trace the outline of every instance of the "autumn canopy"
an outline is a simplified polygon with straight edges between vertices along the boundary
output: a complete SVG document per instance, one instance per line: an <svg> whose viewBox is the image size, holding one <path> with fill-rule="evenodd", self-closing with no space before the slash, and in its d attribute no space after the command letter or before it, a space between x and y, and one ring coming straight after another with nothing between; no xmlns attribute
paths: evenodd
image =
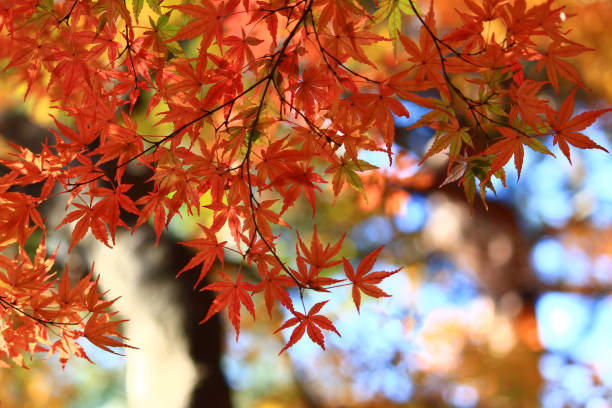
<svg viewBox="0 0 612 408"><path fill-rule="evenodd" d="M552 0L528 5L525 0L464 0L455 11L463 24L443 33L436 29L436 4L407 0L354 1L350 0L200 0L188 2L153 0L65 0L0 0L0 58L2 69L18 83L27 82L27 98L51 98L55 140L44 141L40 154L15 144L0 176L0 353L3 363L23 364L23 351L57 353L64 365L70 355L87 358L78 340L83 337L105 350L126 345L111 311L112 293L103 296L91 274L73 285L53 267L55 254L44 244L48 229L67 228L72 230L68 251L89 235L112 248L119 227L134 230L151 221L159 238L172 219L212 210L209 224L201 224L199 236L183 244L195 250L178 276L197 268L196 289L215 291L216 299L201 322L226 308L238 338L243 309L255 317L253 297L262 296L268 311L282 306L292 315L278 330L293 330L283 352L305 335L324 348L324 334L338 331L325 315L325 302L311 304L302 297L308 289L334 296L334 291L350 288L357 311L364 296L389 296L376 285L399 270L381 271L374 269L380 247L359 261L340 257L344 237L334 242L322 242L314 225L312 231L295 231L282 217L300 199L305 198L311 209L303 217L315 216L317 199L332 201L348 187L365 193L359 174L376 168L359 157L365 150L384 152L392 163L396 117L409 117L404 100L429 110L412 127L429 127L436 132L422 160L442 152L448 155L448 183L461 186L470 204L494 187L493 178L505 183L504 165L512 163L520 175L525 147L553 156L543 141L549 137L570 162L572 148L606 150L580 133L608 109L574 114L574 93L585 86L576 70L565 59L590 50L571 40L563 22L572 16ZM131 168L150 172L151 190L135 198L126 175ZM65 215L60 225L47 225L38 208L51 199L65 203ZM207 273L230 252L239 256L243 264L238 273ZM280 234L294 234L299 241L291 258L280 257L277 247ZM133 115L140 104L158 123L152 132L142 130ZM561 94L561 84L572 90L559 107L542 97L542 89ZM258 280L242 271L254 269ZM134 216L134 223L126 223L128 213Z"/></svg>

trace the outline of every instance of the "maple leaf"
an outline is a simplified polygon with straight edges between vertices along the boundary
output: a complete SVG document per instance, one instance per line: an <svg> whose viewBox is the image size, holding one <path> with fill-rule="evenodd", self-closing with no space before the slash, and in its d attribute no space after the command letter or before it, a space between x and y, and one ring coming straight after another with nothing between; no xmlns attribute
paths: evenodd
<svg viewBox="0 0 612 408"><path fill-rule="evenodd" d="M415 77L417 81L423 81L427 80L432 81L435 87L449 96L449 91L441 69L440 56L437 45L431 35L436 34L433 7L433 3L426 17L426 22L431 32L427 30L425 26L421 26L419 41L418 45L408 37L398 33L400 41L406 51L410 56L407 60L415 64L409 70L416 69Z"/></svg>
<svg viewBox="0 0 612 408"><path fill-rule="evenodd" d="M200 238L185 242L179 242L179 244L197 249L198 253L177 273L177 277L187 270L191 269L197 265L202 264L199 276L194 286L194 290L196 288L206 275L213 265L217 257L223 266L224 260L224 245L227 241L219 242L217 241L216 234L211 230L200 224L199 224L204 234L204 238Z"/></svg>
<svg viewBox="0 0 612 408"><path fill-rule="evenodd" d="M539 60L536 68L538 72L544 67L546 67L546 73L558 96L559 92L558 73L571 82L583 88L584 86L579 74L573 66L560 58L566 58L578 55L591 49L578 44L564 45L554 42L548 46L546 51Z"/></svg>
<svg viewBox="0 0 612 408"><path fill-rule="evenodd" d="M574 97L576 89L574 89L564 102L559 110L558 114L553 115L552 113L548 113L548 119L554 133L553 142L554 145L558 144L561 150L571 164L570 152L568 143L576 147L584 149L600 149L608 153L608 150L596 143L584 134L579 132L590 126L600 116L608 112L612 111L612 108L584 112L572 118L571 118L574 108Z"/></svg>
<svg viewBox="0 0 612 408"><path fill-rule="evenodd" d="M16 39L20 45L17 52L13 54L11 59L3 71L5 71L14 66L27 65L26 72L26 78L27 84L26 97L29 93L36 80L38 80L41 74L40 69L46 52L48 52L45 46L38 40L26 37L18 37Z"/></svg>
<svg viewBox="0 0 612 408"><path fill-rule="evenodd" d="M436 126L438 131L431 146L423 156L419 164L423 163L430 157L435 154L440 152L450 146L449 152L450 158L449 163L449 167L451 166L455 158L460 154L463 144L473 147L472 139L468 131L468 128L459 128L449 124L441 123Z"/></svg>
<svg viewBox="0 0 612 408"><path fill-rule="evenodd" d="M77 333L63 329L61 338L54 342L49 349L48 357L58 351L60 364L64 370L70 354L71 354L87 360L93 364L93 361L89 359L83 348L83 347L75 340L81 336Z"/></svg>
<svg viewBox="0 0 612 408"><path fill-rule="evenodd" d="M519 113L522 119L530 126L535 129L544 122L543 121L540 115L547 112L549 108L547 101L536 97L542 86L546 84L546 82L540 82L532 80L525 80L518 88L511 86L510 95L515 102L510 111L510 119L514 120Z"/></svg>
<svg viewBox="0 0 612 408"><path fill-rule="evenodd" d="M94 313L88 320L83 331L83 335L93 344L106 351L115 354L122 355L110 349L109 347L124 347L136 349L138 348L130 345L116 339L117 338L128 340L117 331L117 326L123 322L128 320L110 320L110 315Z"/></svg>
<svg viewBox="0 0 612 408"><path fill-rule="evenodd" d="M209 320L212 316L226 307L228 308L228 315L236 331L236 340L238 340L240 329L240 306L243 304L255 320L254 304L248 291L254 291L256 287L252 284L247 282L242 282L242 275L238 275L235 283L226 275L221 272L223 281L215 282L203 287L200 291L208 290L220 292L215 298L208 311L204 319L199 322L202 324Z"/></svg>
<svg viewBox="0 0 612 408"><path fill-rule="evenodd" d="M270 317L275 298L285 307L290 310L294 308L289 294L285 288L296 286L296 283L289 276L282 274L280 266L276 266L270 271L267 263L260 263L258 270L262 281L254 287L253 293L258 293L264 291L264 296L266 307Z"/></svg>
<svg viewBox="0 0 612 408"><path fill-rule="evenodd" d="M484 48L486 42L482 35L482 32L484 27L483 22L476 17L461 12L457 9L457 13L464 24L447 34L441 39L447 44L465 43L464 48L466 53L475 48L480 49Z"/></svg>
<svg viewBox="0 0 612 408"><path fill-rule="evenodd" d="M167 193L161 190L157 190L146 195L137 200L135 204L144 204L144 206L141 210L138 218L132 230L134 230L144 223L153 215L154 219L154 227L156 234L156 243L159 242L163 228L167 225L166 212L164 205L168 202Z"/></svg>
<svg viewBox="0 0 612 408"><path fill-rule="evenodd" d="M475 18L482 22L486 22L494 20L501 16L503 8L502 10L499 6L507 1L505 0L485 0L481 2L482 7L476 3L471 0L464 0L465 5L475 14Z"/></svg>
<svg viewBox="0 0 612 408"><path fill-rule="evenodd" d="M77 282L73 288L70 288L69 275L67 268L62 277L58 286L57 298L60 303L64 306L69 306L74 303L78 302L81 298L86 289L90 286L91 273L86 276Z"/></svg>
<svg viewBox="0 0 612 408"><path fill-rule="evenodd" d="M342 281L342 280L326 277L320 277L321 269L312 266L308 268L303 257L298 256L296 260L298 268L297 270L291 269L295 277L300 283L304 287L321 292L330 292L323 286L331 285Z"/></svg>
<svg viewBox="0 0 612 408"><path fill-rule="evenodd" d="M48 289L51 285L48 281L51 277L50 271L54 261L56 251L49 259L45 259L46 251L45 243L43 238L36 252L34 264L25 251L21 251L18 257L11 259L4 256L0 256L0 266L4 271L0 276L0 288L12 287L11 298L16 293L25 292L28 297L30 292L40 292ZM0 300L4 298L0 295Z"/></svg>
<svg viewBox="0 0 612 408"><path fill-rule="evenodd" d="M98 275L95 281L89 282L89 289L86 295L83 296L83 303L86 309L87 310L93 313L102 313L107 310L111 307L113 303L119 299L119 297L109 300L100 300L109 292L100 293L98 290L98 286L100 275ZM89 279L93 271L93 267L92 270L88 276ZM106 313L107 315L111 316L115 313Z"/></svg>
<svg viewBox="0 0 612 408"><path fill-rule="evenodd" d="M311 340L325 350L324 337L321 329L335 332L340 338L341 336L332 323L327 317L317 314L328 301L324 301L315 304L306 315L291 309L291 311L295 317L289 319L280 326L275 332L276 333L287 328L298 325L293 331L288 342L279 353L280 354L290 347L294 345L298 340L302 338L306 331Z"/></svg>
<svg viewBox="0 0 612 408"><path fill-rule="evenodd" d="M327 104L334 99L328 89L334 84L327 70L312 66L303 72L299 81L287 90L292 91L292 98L294 98L294 103L297 108L303 110L307 117L312 117L317 107L322 104Z"/></svg>
<svg viewBox="0 0 612 408"><path fill-rule="evenodd" d="M199 63L194 66L189 60L178 60L173 63L172 67L176 73L176 77L172 77L172 81L168 85L168 90L177 93L183 92L186 98L190 98L200 92L202 84L208 80L209 74L205 71L202 63Z"/></svg>
<svg viewBox="0 0 612 408"><path fill-rule="evenodd" d="M356 26L358 22L348 21L341 28L335 27L334 32L327 34L328 38L323 43L323 48L326 54L329 54L336 61L341 62L345 62L348 58L352 58L357 61L375 67L376 66L366 55L362 47L374 44L381 41L386 41L387 39L372 32L367 30L361 30Z"/></svg>
<svg viewBox="0 0 612 408"><path fill-rule="evenodd" d="M395 48L397 37L402 28L402 15L415 15L415 10L420 14L418 7L412 0L381 0L376 3L378 7L372 16L375 23L380 23L386 20L389 34L394 41L394 51L397 52Z"/></svg>
<svg viewBox="0 0 612 408"><path fill-rule="evenodd" d="M35 207L36 198L22 193L10 192L0 194L0 205L3 209L3 213L0 216L0 224L3 228L0 232L0 248L4 244L11 242L16 234L16 240L23 249L28 237L36 227L30 227L31 220L35 225L44 230L45 228L42 217Z"/></svg>
<svg viewBox="0 0 612 408"><path fill-rule="evenodd" d="M320 270L338 265L341 261L331 261L331 258L335 256L339 252L346 234L346 232L335 245L331 247L329 242L324 249L317 233L317 228L315 224L313 235L311 240L310 249L304 243L301 238L298 231L297 234L299 246L304 255L304 259L316 270L320 271Z"/></svg>
<svg viewBox="0 0 612 408"><path fill-rule="evenodd" d="M274 204L276 200L266 200L261 202L255 210L255 220L251 217L245 218L243 229L245 230L249 230L254 233L256 231L255 222L257 223L257 229L261 235L267 240L272 241L274 236L270 227L270 223L292 228L275 212L269 208ZM249 239L246 243L250 243Z"/></svg>
<svg viewBox="0 0 612 408"><path fill-rule="evenodd" d="M222 1L217 8L211 0L201 0L202 6L188 4L168 6L170 8L178 10L197 18L180 29L178 33L169 40L186 40L202 35L202 39L200 45L200 54L202 57L215 37L219 46L223 46L223 30L225 19L231 14L241 1L237 0Z"/></svg>
<svg viewBox="0 0 612 408"><path fill-rule="evenodd" d="M118 183L112 190L103 187L92 189L92 194L103 198L94 205L93 209L102 213L102 220L108 224L113 245L115 244L116 226L121 225L127 228L129 227L120 219L121 208L133 214L140 214L130 197L125 194L132 186Z"/></svg>
<svg viewBox="0 0 612 408"><path fill-rule="evenodd" d="M544 144L535 137L530 137L520 134L513 129L505 127L497 127L498 130L503 136L502 140L498 141L483 151L482 155L494 154L495 156L492 161L490 170L485 178L482 180L481 185L487 182L491 176L498 171L514 156L514 162L517 173L517 180L520 179L524 154L523 143L534 150L555 157L545 146Z"/></svg>
<svg viewBox="0 0 612 408"><path fill-rule="evenodd" d="M261 160L256 163L258 185L264 185L267 177L271 181L275 181L282 177L287 170L289 164L294 163L304 158L304 153L298 150L289 148L287 137L275 141L259 152Z"/></svg>
<svg viewBox="0 0 612 408"><path fill-rule="evenodd" d="M358 160L356 163L348 159L345 154L340 160L339 162L331 164L325 171L326 174L333 174L332 183L334 194L334 201L340 193L345 183L345 181L354 188L361 192L365 198L365 193L361 179L356 170L363 171L376 169L379 168L363 160Z"/></svg>
<svg viewBox="0 0 612 408"><path fill-rule="evenodd" d="M343 257L344 270L348 279L352 282L352 297L358 312L360 311L361 296L361 292L375 298L384 297L391 297L377 286L382 280L398 272L401 268L391 271L386 271L370 272L383 246L381 247L365 256L355 271L347 259Z"/></svg>
<svg viewBox="0 0 612 408"><path fill-rule="evenodd" d="M144 149L141 136L137 132L137 123L130 118L124 111L120 112L125 125L124 127L114 123L109 124L107 137L101 141L99 148L95 151L103 154L98 163L98 165L117 158L119 163L127 163L131 157L138 155ZM125 170L125 166L117 169L116 179L119 180Z"/></svg>
<svg viewBox="0 0 612 408"><path fill-rule="evenodd" d="M388 150L390 153L395 133L395 122L392 113L399 116L409 117L409 113L405 107L395 98L391 96L394 92L390 87L380 87L380 94L367 93L355 94L352 98L360 104L360 109L363 114L363 121L367 123L373 120L376 126L381 132Z"/></svg>
<svg viewBox="0 0 612 408"><path fill-rule="evenodd" d="M255 57L250 47L256 46L263 42L262 40L250 35L245 34L244 28L241 28L241 37L235 36L229 36L224 38L223 43L230 46L228 51L223 55L227 59L234 59L238 66L242 66L246 57L248 64L253 64L255 61Z"/></svg>
<svg viewBox="0 0 612 408"><path fill-rule="evenodd" d="M110 248L111 247L108 241L108 233L106 225L101 221L102 213L106 208L94 207L77 203L73 203L77 209L68 214L57 227L57 229L66 224L78 220L73 228L71 242L68 251L69 253L77 243L83 239L88 230L91 230L95 238Z"/></svg>
<svg viewBox="0 0 612 408"><path fill-rule="evenodd" d="M216 203L212 204L206 207L215 211L214 219L211 227L211 231L216 233L227 223L229 226L231 235L234 239L237 248L240 250L241 233L241 225L240 218L244 218L247 210L242 206L238 205L241 199L239 195L231 195L228 199L228 205L224 205Z"/></svg>
<svg viewBox="0 0 612 408"><path fill-rule="evenodd" d="M79 44L75 41L71 41L66 49L58 49L54 52L46 56L45 61L49 66L56 61L58 62L50 73L51 77L49 82L49 86L55 88L57 93L61 92L66 100L70 94L86 84L90 86L92 77L91 66L86 63L88 59L88 52L83 44ZM72 37L72 33L64 32L67 37ZM59 26L60 30L64 31L63 26Z"/></svg>
<svg viewBox="0 0 612 408"><path fill-rule="evenodd" d="M312 208L313 218L315 213L315 190L322 191L315 183L327 183L319 174L314 172L314 167L302 164L300 165L289 165L285 174L275 179L271 184L279 186L284 196L283 206L281 210L281 215L293 204L303 190L305 196ZM287 189L283 187L290 185Z"/></svg>
<svg viewBox="0 0 612 408"><path fill-rule="evenodd" d="M332 18L335 25L338 26L344 25L351 17L356 18L365 12L357 2L357 4L349 0L316 0L312 3L318 8L322 8L318 22L321 27L326 27Z"/></svg>

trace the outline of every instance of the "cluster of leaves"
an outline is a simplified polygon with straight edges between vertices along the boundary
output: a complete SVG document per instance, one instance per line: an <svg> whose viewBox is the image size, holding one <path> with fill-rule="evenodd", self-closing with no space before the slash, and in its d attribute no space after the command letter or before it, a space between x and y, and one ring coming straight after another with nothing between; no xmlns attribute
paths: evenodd
<svg viewBox="0 0 612 408"><path fill-rule="evenodd" d="M117 312L111 312L110 307L116 300L104 300L98 289L98 280L93 281L91 272L71 287L68 277L68 273L64 273L58 285L54 285L54 274L52 270L56 253L47 256L45 241L43 236L32 260L26 251L21 251L15 259L0 254L0 266L3 272L0 276L0 304L2 308L0 347L4 359L0 361L0 367L11 367L7 360L25 367L24 353L47 352L49 356L58 352L61 365L65 365L71 354L89 360L78 339L84 337L101 349L115 353L108 347L133 347L124 343L121 339L125 339L116 328L123 320L111 320Z"/></svg>
<svg viewBox="0 0 612 408"><path fill-rule="evenodd" d="M355 272L349 260L338 258L344 238L335 244L322 243L315 229L309 245L298 236L295 261L288 263L278 255L275 231L291 227L281 218L303 193L315 215L317 195L326 194L320 186L331 180L334 200L347 184L362 191L359 173L374 167L358 158L361 150L386 152L391 162L395 131L394 116L409 116L402 99L432 110L413 126L428 126L436 131L432 146L422 159L449 150L448 182L459 181L471 203L478 184L483 198L493 176L504 180L503 166L513 157L520 174L524 145L550 155L542 140L551 134L569 160L568 144L581 148L602 148L579 132L606 111L591 112L572 117L573 93L557 111L537 95L546 84L559 93L559 75L578 87L584 87L576 71L563 59L588 50L568 39L561 26L567 15L549 1L528 8L524 0L486 0L480 4L466 0L461 26L443 35L437 32L433 3L425 15L411 0L392 0L369 4L346 0L203 0L165 6L161 0L133 0L131 11L123 0L26 0L18 2L0 0L0 57L6 60L5 71L27 84L27 94L49 96L56 110L56 142L44 144L39 155L16 145L14 156L2 162L10 171L0 179L2 207L0 248L15 248L15 258L2 260L2 338L12 346L1 351L15 360L17 347L32 353L48 340L46 332L58 327L59 340L49 350L85 356L74 340L83 335L99 347L120 346L108 302L100 302L96 285L87 278L68 291L66 277L55 290L42 245L31 268L24 245L34 231L47 232L36 207L52 197L66 196L68 213L61 224L74 223L69 251L90 231L98 241L112 247L118 226L134 230L151 218L158 238L182 207L189 214L199 214L203 205L215 213L209 225L201 225L200 237L184 243L197 253L178 274L199 266L197 288L218 259L222 265L227 250L241 255L244 265L255 267L260 280L250 283L242 270L233 278L221 272L221 279L200 289L219 292L203 322L226 307L238 337L242 304L254 316L253 295L262 292L269 313L276 302L293 314L278 330L296 326L284 351L306 334L324 348L322 329L337 332L330 320L319 314L325 302L306 308L304 290L324 291L350 285L357 310L363 293L375 297L388 296L375 285L395 272L370 272L381 249L366 255ZM146 135L140 132L131 112L139 100L148 100L148 112L160 109L158 124L169 124L174 130L167 134ZM128 165L152 171L153 190L133 200L125 176ZM370 56L374 47L394 47L394 59L383 64ZM525 66L535 60L546 80L526 78ZM41 194L32 196L15 189L41 182ZM333 279L323 271L344 265L345 280ZM410 22L420 25L415 41L403 26ZM185 53L186 44L195 40L199 45L195 55ZM493 24L502 27L503 39L488 33ZM127 225L122 216L130 212L138 217L134 225ZM296 291L301 304L295 307L289 291ZM233 242L219 240L226 228Z"/></svg>

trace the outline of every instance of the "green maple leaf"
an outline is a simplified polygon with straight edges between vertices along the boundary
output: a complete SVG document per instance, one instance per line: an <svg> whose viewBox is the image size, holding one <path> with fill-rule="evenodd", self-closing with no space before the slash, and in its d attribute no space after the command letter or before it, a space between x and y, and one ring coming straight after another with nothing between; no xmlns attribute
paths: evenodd
<svg viewBox="0 0 612 408"><path fill-rule="evenodd" d="M415 15L415 9L420 15L420 11L417 5L411 0L382 0L378 2L378 8L373 15L374 23L379 24L386 21L390 37L392 38L395 50L398 38L398 31L401 32L402 28L401 24L403 15Z"/></svg>

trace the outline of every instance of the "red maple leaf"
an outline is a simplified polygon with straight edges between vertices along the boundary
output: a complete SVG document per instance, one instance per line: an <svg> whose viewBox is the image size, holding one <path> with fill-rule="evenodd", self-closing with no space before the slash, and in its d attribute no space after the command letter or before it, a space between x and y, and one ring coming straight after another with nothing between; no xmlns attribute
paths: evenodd
<svg viewBox="0 0 612 408"><path fill-rule="evenodd" d="M321 191L320 187L313 183L327 183L318 173L314 172L314 167L302 164L298 165L293 164L288 166L287 171L284 175L275 179L272 184L276 186L289 187L285 189L281 188L280 189L284 197L283 206L281 210L281 215L296 201L303 189L305 196L312 208L314 218L315 210L315 190Z"/></svg>
<svg viewBox="0 0 612 408"><path fill-rule="evenodd" d="M502 0L485 0L481 2L482 7L476 3L470 0L464 0L465 5L475 14L475 16L479 21L484 22L492 21L501 16L502 9L498 6L505 2Z"/></svg>
<svg viewBox="0 0 612 408"><path fill-rule="evenodd" d="M337 283L342 281L342 280L325 277L320 277L321 269L312 266L308 268L303 257L298 256L296 260L298 270L292 269L293 274L303 287L309 288L318 291L327 292L329 291L323 287Z"/></svg>
<svg viewBox="0 0 612 408"><path fill-rule="evenodd" d="M255 60L255 57L250 47L258 46L259 44L264 41L253 36L245 34L244 28L241 28L241 38L235 35L224 38L223 42L231 47L225 54L224 57L229 60L234 60L238 66L242 66L246 57L248 64L253 64Z"/></svg>
<svg viewBox="0 0 612 408"><path fill-rule="evenodd" d="M87 322L84 328L83 334L91 343L104 350L115 354L122 355L110 349L109 347L126 347L135 349L138 348L129 345L115 338L126 339L125 337L121 335L117 329L118 325L128 320L110 320L110 316L114 314L102 314L94 313Z"/></svg>
<svg viewBox="0 0 612 408"><path fill-rule="evenodd" d="M250 283L241 281L243 275L238 275L236 282L234 282L226 275L221 273L223 281L214 282L201 289L201 291L208 290L220 292L215 298L208 311L206 317L199 322L202 324L209 320L212 316L226 307L228 308L228 315L236 331L236 340L238 340L240 329L240 304L242 303L253 317L255 320L255 315L254 304L248 291L254 291L256 286Z"/></svg>
<svg viewBox="0 0 612 408"><path fill-rule="evenodd" d="M361 296L360 291L372 297L378 298L381 297L391 297L377 286L382 280L398 272L401 268L391 271L387 271L369 272L377 259L379 253L383 248L382 246L365 256L358 267L356 272L346 258L343 258L344 268L347 277L353 284L352 293L352 297L358 311L360 310Z"/></svg>
<svg viewBox="0 0 612 408"><path fill-rule="evenodd" d="M436 34L433 7L431 7L426 17L426 22L431 32L423 25L420 30L419 44L418 45L408 37L399 33L399 38L405 50L411 56L406 59L413 63L411 70L416 69L415 80L420 81L428 80L434 83L435 87L449 96L449 91L444 77L440 60L440 53L437 44L431 36Z"/></svg>
<svg viewBox="0 0 612 408"><path fill-rule="evenodd" d="M108 224L113 245L115 244L116 229L117 225L128 227L120 218L121 209L125 210L138 216L139 212L130 197L125 194L132 186L119 183L112 190L107 188L101 187L92 189L92 194L103 198L94 205L94 210L102 211L102 220Z"/></svg>
<svg viewBox="0 0 612 408"><path fill-rule="evenodd" d="M324 337L321 329L332 331L341 336L332 323L327 317L317 314L328 301L324 301L314 305L306 315L296 311L291 310L295 317L289 319L275 331L275 333L295 325L299 325L293 330L289 341L278 354L280 354L287 349L296 343L306 332L312 341L316 343L325 350Z"/></svg>
<svg viewBox="0 0 612 408"><path fill-rule="evenodd" d="M547 75L555 91L559 94L558 74L580 87L585 87L576 69L569 63L561 59L576 56L591 49L578 44L561 44L554 42L548 46L546 51L541 57L537 65L537 71L540 71L545 65Z"/></svg>
<svg viewBox="0 0 612 408"><path fill-rule="evenodd" d="M486 177L480 182L483 184L496 172L499 170L514 156L514 162L518 175L517 179L520 178L524 154L524 144L539 152L555 156L535 137L530 137L520 134L511 128L501 127L497 127L498 131L502 134L503 138L487 148L482 155L495 154L491 164L491 168Z"/></svg>
<svg viewBox="0 0 612 408"><path fill-rule="evenodd" d="M313 117L315 112L319 106L324 106L328 105L330 101L336 99L329 93L328 89L335 89L331 86L334 84L328 71L319 67L313 67L304 70L299 81L292 85L289 89L292 93L292 98L296 107L304 112L307 117Z"/></svg>
<svg viewBox="0 0 612 408"><path fill-rule="evenodd" d="M202 225L200 225L204 233L204 238L200 238L185 242L179 242L179 244L197 249L198 253L177 273L177 277L187 270L191 269L197 265L202 264L200 274L194 286L196 288L211 268L217 257L223 266L224 259L224 245L227 241L218 242L215 233Z"/></svg>
<svg viewBox="0 0 612 408"><path fill-rule="evenodd" d="M510 95L515 103L512 105L509 116L511 120L515 119L519 113L521 117L529 126L535 129L543 122L541 115L550 109L547 101L536 97L541 88L547 82L539 82L531 79L523 81L517 89L513 84L510 91Z"/></svg>
<svg viewBox="0 0 612 408"><path fill-rule="evenodd" d="M395 121L392 114L399 116L409 117L409 113L405 107L396 98L392 96L394 92L392 88L388 87L379 87L380 93L364 93L353 95L352 98L358 103L363 116L363 123L374 122L376 128L380 130L388 150L390 151L395 134Z"/></svg>
<svg viewBox="0 0 612 408"><path fill-rule="evenodd" d="M331 248L329 242L324 249L317 233L317 228L315 224L313 235L311 241L310 248L306 246L297 231L298 242L304 258L314 269L320 270L334 266L339 264L342 261L331 261L331 258L338 254L339 252L346 234L344 234L338 242L333 246Z"/></svg>
<svg viewBox="0 0 612 408"><path fill-rule="evenodd" d="M78 208L67 215L58 226L56 229L68 223L78 220L73 229L71 243L68 252L82 239L90 228L95 238L109 247L107 226L101 221L102 213L107 209L98 207L98 208L77 203L73 205Z"/></svg>
<svg viewBox="0 0 612 408"><path fill-rule="evenodd" d="M568 143L576 147L583 149L592 149L596 148L608 152L608 150L596 143L584 134L579 132L585 129L593 123L598 117L607 112L612 111L612 108L584 112L572 118L571 118L574 108L574 95L576 90L575 88L562 105L557 115L549 113L548 118L554 132L553 145L559 144L559 147L570 163L571 163L570 153Z"/></svg>
<svg viewBox="0 0 612 408"><path fill-rule="evenodd" d="M225 1L220 2L217 8L211 0L201 0L202 6L188 4L182 5L169 6L167 7L179 10L197 18L180 29L178 33L169 40L186 40L202 35L202 39L200 45L200 54L205 53L215 37L220 48L223 43L223 31L225 20L234 10L240 2L240 0L230 0L226 3Z"/></svg>
<svg viewBox="0 0 612 408"><path fill-rule="evenodd" d="M9 242L9 238L5 243L3 237L15 237L22 248L25 245L27 237L34 231L35 227L30 227L31 221L38 227L44 230L44 225L43 220L40 214L35 208L36 198L23 193L9 192L0 194L0 207L2 205L3 213L0 217L0 224L4 230L0 232L0 247Z"/></svg>
<svg viewBox="0 0 612 408"><path fill-rule="evenodd" d="M296 283L288 276L280 273L282 269L278 266L269 271L267 263L261 263L258 271L261 277L261 282L255 286L253 293L258 293L264 290L264 295L266 307L271 318L271 311L274 304L274 300L276 299L289 310L293 310L293 305L289 294L285 288L288 287L296 286Z"/></svg>

